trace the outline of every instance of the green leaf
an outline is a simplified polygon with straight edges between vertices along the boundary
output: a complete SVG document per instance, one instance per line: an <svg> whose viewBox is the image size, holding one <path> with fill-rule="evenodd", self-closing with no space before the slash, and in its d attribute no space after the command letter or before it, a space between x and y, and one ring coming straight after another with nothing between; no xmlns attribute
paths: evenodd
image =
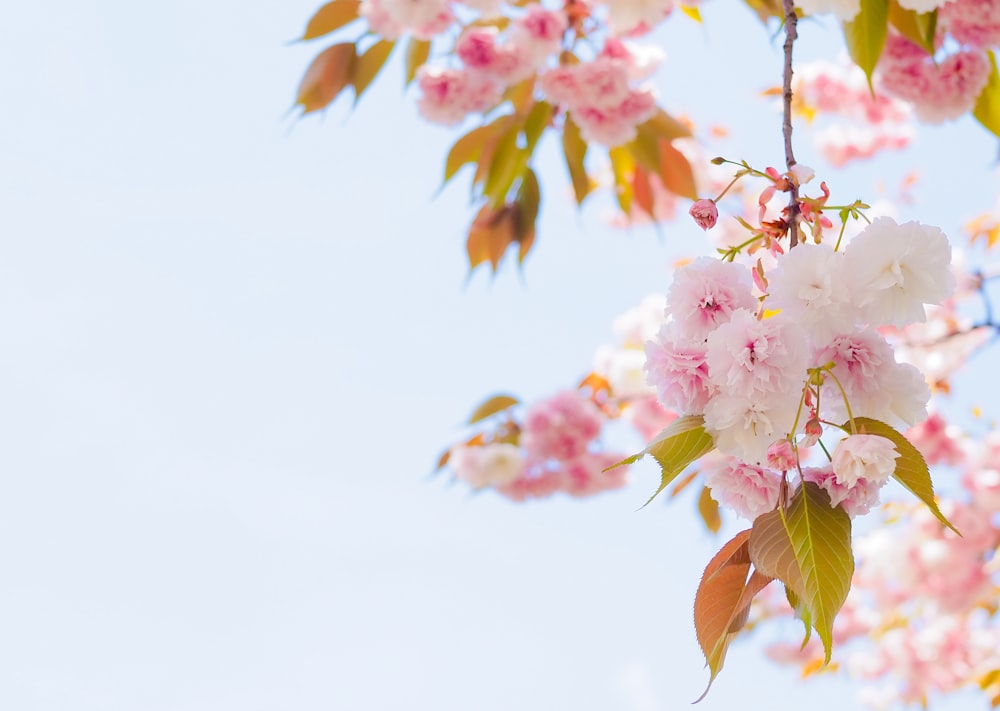
<svg viewBox="0 0 1000 711"><path fill-rule="evenodd" d="M429 57L431 49L431 41L410 37L406 48L405 57L405 85L408 85L415 79L418 69L425 64Z"/></svg>
<svg viewBox="0 0 1000 711"><path fill-rule="evenodd" d="M890 0L889 7L889 21L896 30L906 38L921 47L931 55L935 54L934 40L937 23L937 10L926 13L919 13L913 10L903 8L896 0Z"/></svg>
<svg viewBox="0 0 1000 711"><path fill-rule="evenodd" d="M380 40L359 56L354 64L353 70L352 83L355 89L355 104L386 63L395 45L395 41L385 40Z"/></svg>
<svg viewBox="0 0 1000 711"><path fill-rule="evenodd" d="M986 86L980 94L973 110L973 116L988 130L1000 138L1000 76L998 72L996 58L992 50L988 50L991 67L991 71Z"/></svg>
<svg viewBox="0 0 1000 711"><path fill-rule="evenodd" d="M747 578L751 568L748 543L751 531L747 530L739 533L722 547L706 567L695 596L694 617L697 638L707 661L711 675L708 686L698 701L705 697L723 665L728 647L735 635L746 624L751 601L772 579L755 571L751 577Z"/></svg>
<svg viewBox="0 0 1000 711"><path fill-rule="evenodd" d="M807 609L813 625L823 642L826 662L830 661L832 649L832 629L834 620L849 593L854 567L854 561L851 543L851 519L841 507L831 507L829 496L816 484L806 481L787 506L763 515L755 520L749 542L749 553L754 566L764 575L777 578L790 588Z"/></svg>
<svg viewBox="0 0 1000 711"><path fill-rule="evenodd" d="M489 398L477 407L468 420L468 424L473 424L481 421L493 415L508 409L519 404L519 400L513 396L501 394Z"/></svg>
<svg viewBox="0 0 1000 711"><path fill-rule="evenodd" d="M905 436L884 422L864 417L855 417L854 423L858 433L882 436L894 443L900 456L896 460L896 465L893 477L924 503L941 523L956 533L961 535L942 513L936 503L929 469L922 455ZM849 423L845 423L844 428L849 430Z"/></svg>
<svg viewBox="0 0 1000 711"><path fill-rule="evenodd" d="M573 187L576 201L579 206L590 192L592 188L591 182L584 165L588 146L586 142L582 137L579 128L567 113L563 126L562 141L563 151Z"/></svg>
<svg viewBox="0 0 1000 711"><path fill-rule="evenodd" d="M687 416L678 418L672 422L642 451L625 459L608 468L610 469L633 463L650 453L661 466L661 485L643 506L647 505L661 492L689 465L700 457L714 449L714 443L711 436L704 430L704 420L702 416Z"/></svg>
<svg viewBox="0 0 1000 711"><path fill-rule="evenodd" d="M302 40L310 40L330 33L344 26L357 19L359 15L360 0L333 0L320 8L309 21Z"/></svg>
<svg viewBox="0 0 1000 711"><path fill-rule="evenodd" d="M861 9L853 21L844 24L845 41L851 58L865 73L868 80L869 88L873 91L871 78L887 38L889 15L888 0L861 0Z"/></svg>

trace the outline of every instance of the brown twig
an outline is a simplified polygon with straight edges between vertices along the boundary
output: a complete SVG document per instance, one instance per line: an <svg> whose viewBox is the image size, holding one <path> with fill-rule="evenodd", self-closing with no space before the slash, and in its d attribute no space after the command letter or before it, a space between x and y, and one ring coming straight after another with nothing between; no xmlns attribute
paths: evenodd
<svg viewBox="0 0 1000 711"><path fill-rule="evenodd" d="M794 0L783 0L785 33L784 52L783 87L783 129L786 169L790 172L796 163L792 146L792 62L793 46L797 36L797 17L794 7ZM790 240L790 247L795 247L798 243L799 198L797 181L791 176L792 187L788 209L788 220Z"/></svg>

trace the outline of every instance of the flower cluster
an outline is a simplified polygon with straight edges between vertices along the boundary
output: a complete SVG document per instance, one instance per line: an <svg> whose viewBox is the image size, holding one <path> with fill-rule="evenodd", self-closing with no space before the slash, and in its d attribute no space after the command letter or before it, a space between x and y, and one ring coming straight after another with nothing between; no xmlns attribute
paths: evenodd
<svg viewBox="0 0 1000 711"><path fill-rule="evenodd" d="M537 4L526 6L523 13L514 18L503 33L495 26L472 25L463 31L455 47L454 53L459 63L457 67L426 65L420 68L417 78L421 96L418 100L418 109L423 117L430 121L450 125L458 124L469 114L487 112L500 102L507 88L541 71L560 49L562 38L568 27L568 20L564 12L546 9ZM400 5L413 6L422 4L406 2Z"/></svg>
<svg viewBox="0 0 1000 711"><path fill-rule="evenodd" d="M649 88L634 88L633 84L646 78L656 66L655 60L636 51L631 45L610 37L599 55L591 61L557 67L540 76L540 89L549 101L566 107L586 140L613 147L631 141L636 136L636 126L653 117L657 110L655 97Z"/></svg>
<svg viewBox="0 0 1000 711"><path fill-rule="evenodd" d="M519 424L512 419L503 420L488 442L479 436L450 450L447 461L458 479L477 489L489 487L514 500L545 497L561 491L577 497L591 495L625 485L626 467L603 471L623 458L621 454L603 451L594 446L608 418L597 405L578 391L564 391L530 406Z"/></svg>
<svg viewBox="0 0 1000 711"><path fill-rule="evenodd" d="M823 244L803 244L781 256L763 284L742 264L703 257L678 270L667 295L667 320L655 339L647 343L647 373L664 406L683 415L700 415L718 450L733 458L709 477L720 501L751 517L774 506L779 475L766 467L799 468L798 451L818 442L825 426L835 425L848 433L825 466L802 469L802 480L815 482L852 515L867 512L878 500L878 490L891 475L898 454L890 440L855 432L853 420L858 417L911 426L924 418L930 393L922 374L912 365L897 362L887 341L875 329L925 320L925 304L941 303L954 289L948 240L940 230L917 223L898 224L889 218L878 218L840 251ZM797 456L789 457L789 444Z"/></svg>
<svg viewBox="0 0 1000 711"><path fill-rule="evenodd" d="M878 64L878 76L880 87L891 94L912 103L918 118L929 123L939 123L957 118L971 110L987 82L991 67L989 58L983 49L972 47L961 48L942 58L935 57L909 40L897 34L890 34Z"/></svg>

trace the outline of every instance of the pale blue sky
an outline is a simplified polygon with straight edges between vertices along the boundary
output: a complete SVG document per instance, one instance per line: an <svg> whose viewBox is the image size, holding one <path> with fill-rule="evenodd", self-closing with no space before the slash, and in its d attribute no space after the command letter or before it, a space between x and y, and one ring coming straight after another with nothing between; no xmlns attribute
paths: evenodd
<svg viewBox="0 0 1000 711"><path fill-rule="evenodd" d="M521 506L426 475L475 402L497 389L536 398L583 375L615 316L666 284L672 260L705 248L693 225L617 232L605 227L599 202L576 215L551 144L541 148L545 199L537 248L520 280L509 266L495 281L482 272L465 284L463 230L469 219L464 176L435 198L445 150L454 133L418 122L395 63L351 116L344 101L319 118L296 123L286 115L301 72L322 45L288 46L320 1L139 3L119 0L11 4L0 32L0 473L0 708L33 711L509 710L640 711L685 708L707 681L691 624L691 602L700 571L721 542L702 532L688 499L635 512L653 487L653 469L639 468L629 489L587 501L556 499ZM707 31L679 18L661 37L670 58L658 78L667 108L733 129L725 153L764 165L780 161L778 119L756 94L777 81L778 53L741 5L717 0L706 7ZM920 217L949 229L994 201L993 139L963 123L921 134ZM761 661L757 640L734 645L727 667L701 709L853 709L855 689L837 681L809 682ZM869 194L876 179L895 184L907 167L888 157L828 177L846 199ZM830 28L804 26L804 54L819 55L835 43ZM800 158L820 168L803 141Z"/></svg>

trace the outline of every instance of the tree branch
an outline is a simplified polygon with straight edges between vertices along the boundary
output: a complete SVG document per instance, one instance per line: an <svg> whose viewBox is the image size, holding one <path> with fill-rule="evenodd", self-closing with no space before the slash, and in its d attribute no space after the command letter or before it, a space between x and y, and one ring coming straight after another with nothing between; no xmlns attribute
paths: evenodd
<svg viewBox="0 0 1000 711"><path fill-rule="evenodd" d="M784 51L783 90L782 96L783 102L783 129L786 169L790 172L796 163L792 145L792 62L793 46L797 36L797 17L794 7L794 0L783 0L785 34ZM791 176L792 187L788 212L788 218L790 241L790 246L795 247L798 243L799 198L797 181Z"/></svg>

